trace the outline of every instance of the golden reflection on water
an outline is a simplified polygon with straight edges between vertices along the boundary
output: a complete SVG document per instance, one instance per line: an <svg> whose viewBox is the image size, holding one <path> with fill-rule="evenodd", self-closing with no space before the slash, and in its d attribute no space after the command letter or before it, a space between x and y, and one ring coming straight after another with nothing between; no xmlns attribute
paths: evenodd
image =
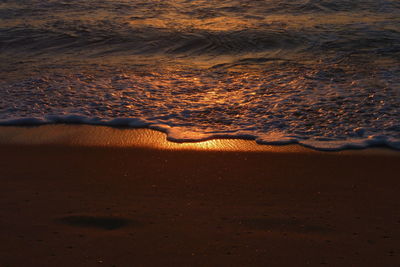
<svg viewBox="0 0 400 267"><path fill-rule="evenodd" d="M226 31L250 29L255 29L269 25L279 25L280 28L298 28L311 27L323 24L336 24L369 23L376 23L384 21L388 18L384 15L366 13L361 13L357 14L345 12L336 12L333 14L324 14L320 16L317 14L308 14L294 15L290 14L261 16L241 17L223 16L207 18L193 18L177 14L174 16L169 16L154 18L148 18L131 20L128 22L132 25L142 27L149 27L171 29L193 29L213 31Z"/></svg>
<svg viewBox="0 0 400 267"><path fill-rule="evenodd" d="M44 125L37 127L0 127L0 145L60 145L90 147L113 147L136 148L147 148L163 150L171 150L175 151L182 150L211 151L254 151L281 152L310 151L307 149L296 145L280 146L257 145L254 141L237 139L216 139L199 142L185 143L177 143L168 141L165 134L161 132L148 129L124 129L108 127L84 125Z"/></svg>
<svg viewBox="0 0 400 267"><path fill-rule="evenodd" d="M192 18L194 19L187 18L183 18L169 17L164 19L156 18L142 19L130 21L130 24L135 25L145 26L149 26L157 28L177 29L182 28L190 28L204 30L224 31L233 29L249 27L252 24L248 21L241 20L240 18L228 17L208 18L200 19Z"/></svg>
<svg viewBox="0 0 400 267"><path fill-rule="evenodd" d="M108 127L84 125L44 125L36 127L0 127L0 145L46 145L88 147L103 147L130 148L147 148L160 150L179 151L189 150L194 151L215 151L238 152L262 152L285 153L335 153L333 152L319 152L297 145L259 145L250 140L232 139L218 139L192 143L175 143L166 140L166 135L160 132L148 129L121 129ZM394 150L382 149L359 150L349 150L336 152L340 154L381 154L398 156L398 152Z"/></svg>

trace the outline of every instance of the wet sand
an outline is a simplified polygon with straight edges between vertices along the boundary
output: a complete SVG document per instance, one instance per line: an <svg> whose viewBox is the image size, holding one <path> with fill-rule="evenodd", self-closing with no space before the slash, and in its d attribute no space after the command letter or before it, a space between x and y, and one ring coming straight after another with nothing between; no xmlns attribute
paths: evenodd
<svg viewBox="0 0 400 267"><path fill-rule="evenodd" d="M163 134L148 130L123 130L101 127L59 125L30 128L12 127L0 127L0 266L320 266L398 266L400 262L400 180L400 153L382 149L339 152L316 152L297 146L259 146L250 141L236 140L220 140L194 144L178 144L167 142Z"/></svg>

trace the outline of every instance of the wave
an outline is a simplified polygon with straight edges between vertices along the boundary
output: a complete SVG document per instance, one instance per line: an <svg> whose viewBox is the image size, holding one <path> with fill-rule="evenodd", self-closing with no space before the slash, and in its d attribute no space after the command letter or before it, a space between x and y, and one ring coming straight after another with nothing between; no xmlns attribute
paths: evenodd
<svg viewBox="0 0 400 267"><path fill-rule="evenodd" d="M153 28L138 29L132 28L125 28L118 32L118 27L105 23L87 28L78 23L73 27L53 29L43 28L33 28L17 27L0 29L0 51L11 53L16 51L26 54L50 54L68 52L80 53L84 51L86 56L100 54L129 54L184 55L188 56L199 55L212 55L235 54L287 49L292 50L304 43L304 38L291 32L282 30L259 31L255 30L237 31L232 32L228 31L213 32L201 30L186 32Z"/></svg>
<svg viewBox="0 0 400 267"><path fill-rule="evenodd" d="M302 60L305 52L316 59L334 54L365 55L400 57L400 30L377 30L382 25L371 25L367 26L351 25L346 29L342 28L331 31L332 25L323 25L317 30L306 29L302 31L278 29L243 30L239 31L219 31L193 30L189 32L152 28L129 28L115 27L107 23L89 27L78 27L79 23L75 27L68 27L64 29L26 28L21 27L7 28L0 28L0 50L4 55L8 54L19 55L19 59L24 55L47 55L56 57L63 56L66 52L73 59L101 56L107 56L111 58L118 55L135 56L148 56L167 57L178 56L192 59L197 56L236 56L262 53L263 57L280 57L286 59Z"/></svg>
<svg viewBox="0 0 400 267"><path fill-rule="evenodd" d="M0 6L0 14L4 18L0 25L0 51L7 56L12 55L18 59L28 56L32 59L36 56L63 57L66 53L70 59L114 57L120 55L130 57L145 56L188 58L192 60L202 56L230 56L263 53L262 57L283 57L287 59L304 59L304 52L320 57L327 53L341 52L350 53L356 52L389 54L398 52L400 40L399 20L397 15L400 7L397 1L357 1L305 0L296 2L290 1L230 1L216 6L203 1L197 3L169 1L162 2L158 1L83 1L65 2L36 0L38 1L10 1Z"/></svg>

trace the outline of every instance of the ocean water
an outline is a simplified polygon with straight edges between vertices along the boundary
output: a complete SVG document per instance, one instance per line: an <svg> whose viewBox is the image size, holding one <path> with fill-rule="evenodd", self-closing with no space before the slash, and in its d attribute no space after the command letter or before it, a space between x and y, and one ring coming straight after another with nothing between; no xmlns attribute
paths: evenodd
<svg viewBox="0 0 400 267"><path fill-rule="evenodd" d="M253 139L262 144L278 144L297 143L320 150L333 150L381 145L400 150L400 2L396 0L197 0L65 0L0 0L0 125L36 125L50 123L78 123L151 128L166 132L170 140L181 142L197 141L220 137Z"/></svg>

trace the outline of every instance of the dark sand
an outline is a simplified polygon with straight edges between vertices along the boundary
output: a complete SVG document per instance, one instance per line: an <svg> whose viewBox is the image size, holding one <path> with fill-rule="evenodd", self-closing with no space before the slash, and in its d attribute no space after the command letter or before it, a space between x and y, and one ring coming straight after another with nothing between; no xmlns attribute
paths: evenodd
<svg viewBox="0 0 400 267"><path fill-rule="evenodd" d="M120 130L103 127L73 126L46 126L34 128L0 127L0 266L321 266L400 266L400 153L381 149L354 152L326 153L312 151L297 146L279 147L261 147L249 141L213 141L201 144L177 145L164 141L162 134L147 130Z"/></svg>

